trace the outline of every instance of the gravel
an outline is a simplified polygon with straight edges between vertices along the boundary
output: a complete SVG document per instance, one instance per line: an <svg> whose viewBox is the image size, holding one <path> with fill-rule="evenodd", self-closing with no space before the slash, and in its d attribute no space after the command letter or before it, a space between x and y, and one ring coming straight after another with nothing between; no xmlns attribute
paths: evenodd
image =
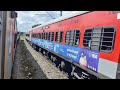
<svg viewBox="0 0 120 90"><path fill-rule="evenodd" d="M13 79L68 79L67 75L66 74L62 72L49 62L47 58L46 60L46 57L43 56L38 52L31 47L25 39L26 38L22 37L21 36L20 41L17 47L16 53L14 66L13 71Z"/></svg>
<svg viewBox="0 0 120 90"><path fill-rule="evenodd" d="M44 73L43 71L35 60L34 57L32 57L31 53L28 51L24 42L24 40L20 39L20 40L17 46L16 50L15 63L14 61L13 71L12 78L15 79L47 79L47 77Z"/></svg>

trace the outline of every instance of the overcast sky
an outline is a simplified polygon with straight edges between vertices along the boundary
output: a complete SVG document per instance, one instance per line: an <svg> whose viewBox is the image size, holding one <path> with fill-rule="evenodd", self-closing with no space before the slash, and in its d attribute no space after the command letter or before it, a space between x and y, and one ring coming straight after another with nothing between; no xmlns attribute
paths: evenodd
<svg viewBox="0 0 120 90"><path fill-rule="evenodd" d="M46 11L48 12L44 11L17 11L18 15L17 21L18 31L25 32L27 32L33 25L38 24L43 24L52 20L53 20L52 17L56 18L60 17L60 11ZM63 11L63 16L64 16L71 13L73 11ZM50 16L51 14L52 16L53 17Z"/></svg>

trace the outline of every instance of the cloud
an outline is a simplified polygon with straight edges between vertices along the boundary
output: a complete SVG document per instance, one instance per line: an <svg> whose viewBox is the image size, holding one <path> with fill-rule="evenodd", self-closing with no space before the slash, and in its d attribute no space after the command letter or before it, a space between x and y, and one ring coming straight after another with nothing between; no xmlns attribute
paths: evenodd
<svg viewBox="0 0 120 90"><path fill-rule="evenodd" d="M52 17L55 18L61 17L60 16L60 11L17 11L18 15L17 22L18 26L17 24L18 27L18 31L25 32L27 32L33 25L38 24L43 24L49 21L53 20ZM71 13L73 11L61 11L63 12L63 16ZM51 14L52 16L53 17L50 16Z"/></svg>

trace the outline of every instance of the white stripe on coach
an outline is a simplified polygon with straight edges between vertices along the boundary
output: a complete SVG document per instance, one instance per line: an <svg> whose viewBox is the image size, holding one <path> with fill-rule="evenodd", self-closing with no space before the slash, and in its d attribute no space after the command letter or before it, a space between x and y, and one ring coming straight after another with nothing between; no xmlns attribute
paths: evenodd
<svg viewBox="0 0 120 90"><path fill-rule="evenodd" d="M118 64L118 63L110 61L111 60L107 60L100 58L99 59L98 68L98 72L113 79L117 78L116 77L116 75Z"/></svg>

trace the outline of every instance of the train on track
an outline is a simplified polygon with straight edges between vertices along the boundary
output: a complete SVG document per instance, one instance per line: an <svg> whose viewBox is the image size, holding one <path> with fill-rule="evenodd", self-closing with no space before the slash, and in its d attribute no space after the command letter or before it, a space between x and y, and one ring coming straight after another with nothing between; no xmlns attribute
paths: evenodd
<svg viewBox="0 0 120 90"><path fill-rule="evenodd" d="M51 59L56 65L57 66L69 73L71 76L79 78L94 79L120 79L120 28L120 11L83 11L85 12L76 11L67 16L63 16L59 18L49 22L43 25L40 25L30 29L26 34L26 38L30 43L36 50L41 52L51 58Z"/></svg>
<svg viewBox="0 0 120 90"><path fill-rule="evenodd" d="M14 11L0 11L0 79L10 79L11 77L12 68L14 61L15 50L16 46L17 36L17 23L16 19L17 17L17 13Z"/></svg>

